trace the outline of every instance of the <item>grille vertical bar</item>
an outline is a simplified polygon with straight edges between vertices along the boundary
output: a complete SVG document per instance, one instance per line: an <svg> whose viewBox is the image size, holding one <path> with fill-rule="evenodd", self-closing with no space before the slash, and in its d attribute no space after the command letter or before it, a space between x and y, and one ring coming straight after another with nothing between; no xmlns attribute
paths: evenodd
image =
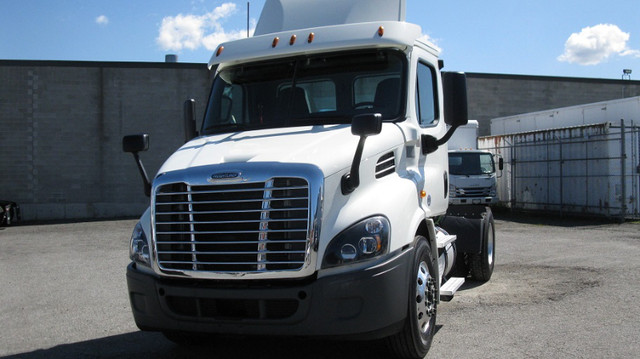
<svg viewBox="0 0 640 359"><path fill-rule="evenodd" d="M299 271L306 262L309 251L309 241L307 237L309 232L310 203L308 182L302 178L277 177L264 182L193 186L182 183L172 183L159 186L155 193L155 225L157 262L160 270L170 270L227 273L280 271Z"/></svg>

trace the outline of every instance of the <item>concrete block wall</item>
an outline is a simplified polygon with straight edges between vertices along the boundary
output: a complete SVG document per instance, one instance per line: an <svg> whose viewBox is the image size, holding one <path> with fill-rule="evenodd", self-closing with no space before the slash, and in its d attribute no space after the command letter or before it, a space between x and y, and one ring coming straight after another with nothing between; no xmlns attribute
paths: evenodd
<svg viewBox="0 0 640 359"><path fill-rule="evenodd" d="M61 220L130 217L139 216L150 203L143 193L142 182L132 156L121 151L121 140L123 135L145 132L150 133L150 150L140 154L150 177L154 176L164 160L184 142L182 111L184 99L195 98L197 102L197 117L202 116L212 77L205 64L161 63L132 63L13 61L0 61L0 198L20 203L25 220ZM492 118L559 107L640 95L640 81L603 80L468 73L469 117L480 121L480 135L489 135L489 122Z"/></svg>
<svg viewBox="0 0 640 359"><path fill-rule="evenodd" d="M198 104L197 113L203 113L211 77L205 64L53 62L1 61L0 67L0 198L20 203L24 220L48 220L126 217L139 215L148 205L136 165L131 155L122 152L122 135L144 132L150 133L150 151L141 154L150 177L154 175L164 159L184 142L182 105L187 98L195 98Z"/></svg>
<svg viewBox="0 0 640 359"><path fill-rule="evenodd" d="M469 111L470 119L479 120L479 135L484 136L490 135L490 120L494 118L544 110L636 96L640 96L640 81L576 78L532 76L467 73Z"/></svg>

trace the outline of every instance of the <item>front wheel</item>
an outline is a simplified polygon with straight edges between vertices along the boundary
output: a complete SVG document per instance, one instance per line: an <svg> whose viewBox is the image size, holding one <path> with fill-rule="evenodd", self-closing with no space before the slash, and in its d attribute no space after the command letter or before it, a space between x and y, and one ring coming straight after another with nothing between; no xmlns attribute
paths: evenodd
<svg viewBox="0 0 640 359"><path fill-rule="evenodd" d="M431 250L427 239L419 235L416 239L416 246L414 252L414 259L409 279L412 283L408 295L408 314L403 327L400 332L389 338L389 346L397 356L403 358L423 358L427 353L431 345L435 332L437 301L437 291L436 287L437 275L435 271L436 265L431 255Z"/></svg>

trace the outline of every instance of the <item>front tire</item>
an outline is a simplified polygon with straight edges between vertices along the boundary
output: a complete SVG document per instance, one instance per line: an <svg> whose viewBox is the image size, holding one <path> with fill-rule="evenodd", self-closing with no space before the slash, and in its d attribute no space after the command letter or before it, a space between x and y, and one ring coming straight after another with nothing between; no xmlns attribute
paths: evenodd
<svg viewBox="0 0 640 359"><path fill-rule="evenodd" d="M435 333L437 301L438 295L436 285L437 281L436 264L432 258L430 245L425 237L417 235L413 263L409 279L412 283L408 297L408 314L403 327L400 332L389 338L389 346L399 358L423 358L427 353L430 347Z"/></svg>

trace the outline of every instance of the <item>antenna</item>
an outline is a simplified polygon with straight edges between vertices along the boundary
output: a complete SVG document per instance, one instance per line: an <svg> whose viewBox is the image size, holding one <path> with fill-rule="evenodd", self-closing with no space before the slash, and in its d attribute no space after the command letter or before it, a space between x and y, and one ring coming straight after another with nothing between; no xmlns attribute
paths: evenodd
<svg viewBox="0 0 640 359"><path fill-rule="evenodd" d="M250 35L249 36L250 27L249 29L250 15L250 3L251 2L247 1L247 39Z"/></svg>

